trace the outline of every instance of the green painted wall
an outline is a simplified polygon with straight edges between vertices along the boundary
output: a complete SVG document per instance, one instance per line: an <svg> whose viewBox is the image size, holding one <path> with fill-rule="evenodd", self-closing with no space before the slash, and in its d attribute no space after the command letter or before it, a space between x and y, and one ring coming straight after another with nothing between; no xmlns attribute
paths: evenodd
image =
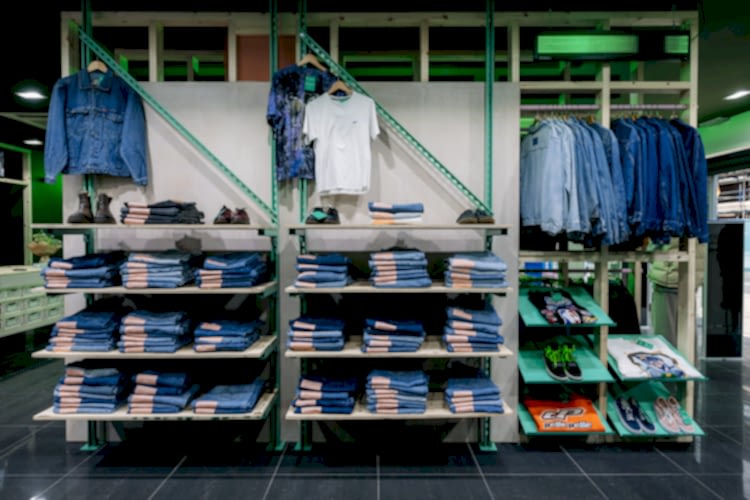
<svg viewBox="0 0 750 500"><path fill-rule="evenodd" d="M733 153L744 150L750 150L750 110L730 117L727 121L716 125L704 127L699 127L699 131L704 144L707 157L723 154Z"/></svg>
<svg viewBox="0 0 750 500"><path fill-rule="evenodd" d="M39 151L32 151L31 157L32 219L32 223L58 223L62 222L62 176L58 176L57 182L53 184L46 184L44 181L44 163L43 152Z"/></svg>

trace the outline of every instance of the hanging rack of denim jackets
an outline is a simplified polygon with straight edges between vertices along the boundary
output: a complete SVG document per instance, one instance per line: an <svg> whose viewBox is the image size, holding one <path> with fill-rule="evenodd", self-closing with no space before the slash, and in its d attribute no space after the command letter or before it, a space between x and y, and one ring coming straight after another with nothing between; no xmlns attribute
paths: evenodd
<svg viewBox="0 0 750 500"><path fill-rule="evenodd" d="M696 130L680 120L641 116L637 118L615 120L611 129L576 116L598 110L599 105L543 105L521 107L522 111L536 111L537 119L521 143L520 201L522 225L553 236L564 234L570 240L593 246L600 244L611 246L641 241L648 235L655 243L666 243L671 236L697 236L701 242L707 235L706 164L702 144ZM611 109L617 111L633 111L648 110L663 112L669 110L684 109L684 105L650 104L644 105L612 105Z"/></svg>

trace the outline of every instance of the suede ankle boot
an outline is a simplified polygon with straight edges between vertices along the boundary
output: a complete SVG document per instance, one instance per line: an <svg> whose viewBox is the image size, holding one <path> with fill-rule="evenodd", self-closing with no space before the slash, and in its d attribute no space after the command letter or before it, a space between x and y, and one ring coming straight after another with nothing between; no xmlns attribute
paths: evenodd
<svg viewBox="0 0 750 500"><path fill-rule="evenodd" d="M98 195L97 202L96 213L94 217L94 222L98 224L115 224L116 221L110 210L109 205L112 200L112 198L107 195L103 193Z"/></svg>
<svg viewBox="0 0 750 500"><path fill-rule="evenodd" d="M80 192L78 196L79 198L79 207L78 211L70 215L67 220L70 224L77 224L92 223L93 218L90 199L87 192Z"/></svg>

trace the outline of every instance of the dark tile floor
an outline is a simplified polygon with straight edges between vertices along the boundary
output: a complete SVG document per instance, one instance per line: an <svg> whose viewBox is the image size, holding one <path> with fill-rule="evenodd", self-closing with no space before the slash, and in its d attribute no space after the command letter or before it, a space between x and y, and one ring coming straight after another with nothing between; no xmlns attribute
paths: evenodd
<svg viewBox="0 0 750 500"><path fill-rule="evenodd" d="M340 445L316 448L306 453L295 452L292 443L274 454L253 443L258 428L238 429L212 428L208 422L195 429L181 423L165 426L163 422L127 431L127 439L93 452L82 451L80 444L66 444L64 423L33 422L31 415L49 405L52 388L62 369L58 362L36 366L0 381L0 499L183 499L203 498L312 499L548 499L731 499L750 498L750 473L743 469L750 456L744 441L750 434L749 364L738 361L705 361L699 366L710 380L697 385L696 418L707 434L689 444L643 442L639 443L591 445L574 441L555 442L549 438L522 444L500 444L496 453L483 453L473 445L416 446L405 441L401 447Z"/></svg>

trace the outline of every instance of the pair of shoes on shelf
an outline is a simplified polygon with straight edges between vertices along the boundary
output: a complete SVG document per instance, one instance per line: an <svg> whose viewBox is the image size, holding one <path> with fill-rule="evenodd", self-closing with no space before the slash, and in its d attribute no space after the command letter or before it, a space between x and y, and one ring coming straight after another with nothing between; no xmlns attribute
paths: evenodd
<svg viewBox="0 0 750 500"><path fill-rule="evenodd" d="M551 342L545 346L543 353L546 370L551 377L557 380L564 381L572 380L577 381L582 379L582 373L575 357L575 347L569 343L565 343L559 344L555 342Z"/></svg>
<svg viewBox="0 0 750 500"><path fill-rule="evenodd" d="M695 428L690 417L683 409L675 397L671 395L666 398L660 396L654 400L653 407L659 423L667 432L675 434L686 433L693 433Z"/></svg>
<svg viewBox="0 0 750 500"><path fill-rule="evenodd" d="M326 210L322 207L314 207L310 214L308 216L305 221L306 224L340 224L339 215L337 209L329 206Z"/></svg>
<svg viewBox="0 0 750 500"><path fill-rule="evenodd" d="M495 222L494 217L486 211L480 209L472 210L468 209L461 213L456 221L459 224L494 224Z"/></svg>
<svg viewBox="0 0 750 500"><path fill-rule="evenodd" d="M619 397L616 400L617 413L621 421L630 432L637 433L654 433L656 429L653 423L635 398L631 397L627 398Z"/></svg>
<svg viewBox="0 0 750 500"><path fill-rule="evenodd" d="M79 209L68 217L67 222L71 224L84 224L88 223L105 224L115 224L116 221L109 208L112 198L105 193L101 193L97 196L96 207L96 213L92 212L91 200L87 192L80 192L78 196L79 200Z"/></svg>
<svg viewBox="0 0 750 500"><path fill-rule="evenodd" d="M239 208L234 211L223 205L219 212L214 219L213 224L243 224L247 225L250 224L250 220L249 216L244 208Z"/></svg>

